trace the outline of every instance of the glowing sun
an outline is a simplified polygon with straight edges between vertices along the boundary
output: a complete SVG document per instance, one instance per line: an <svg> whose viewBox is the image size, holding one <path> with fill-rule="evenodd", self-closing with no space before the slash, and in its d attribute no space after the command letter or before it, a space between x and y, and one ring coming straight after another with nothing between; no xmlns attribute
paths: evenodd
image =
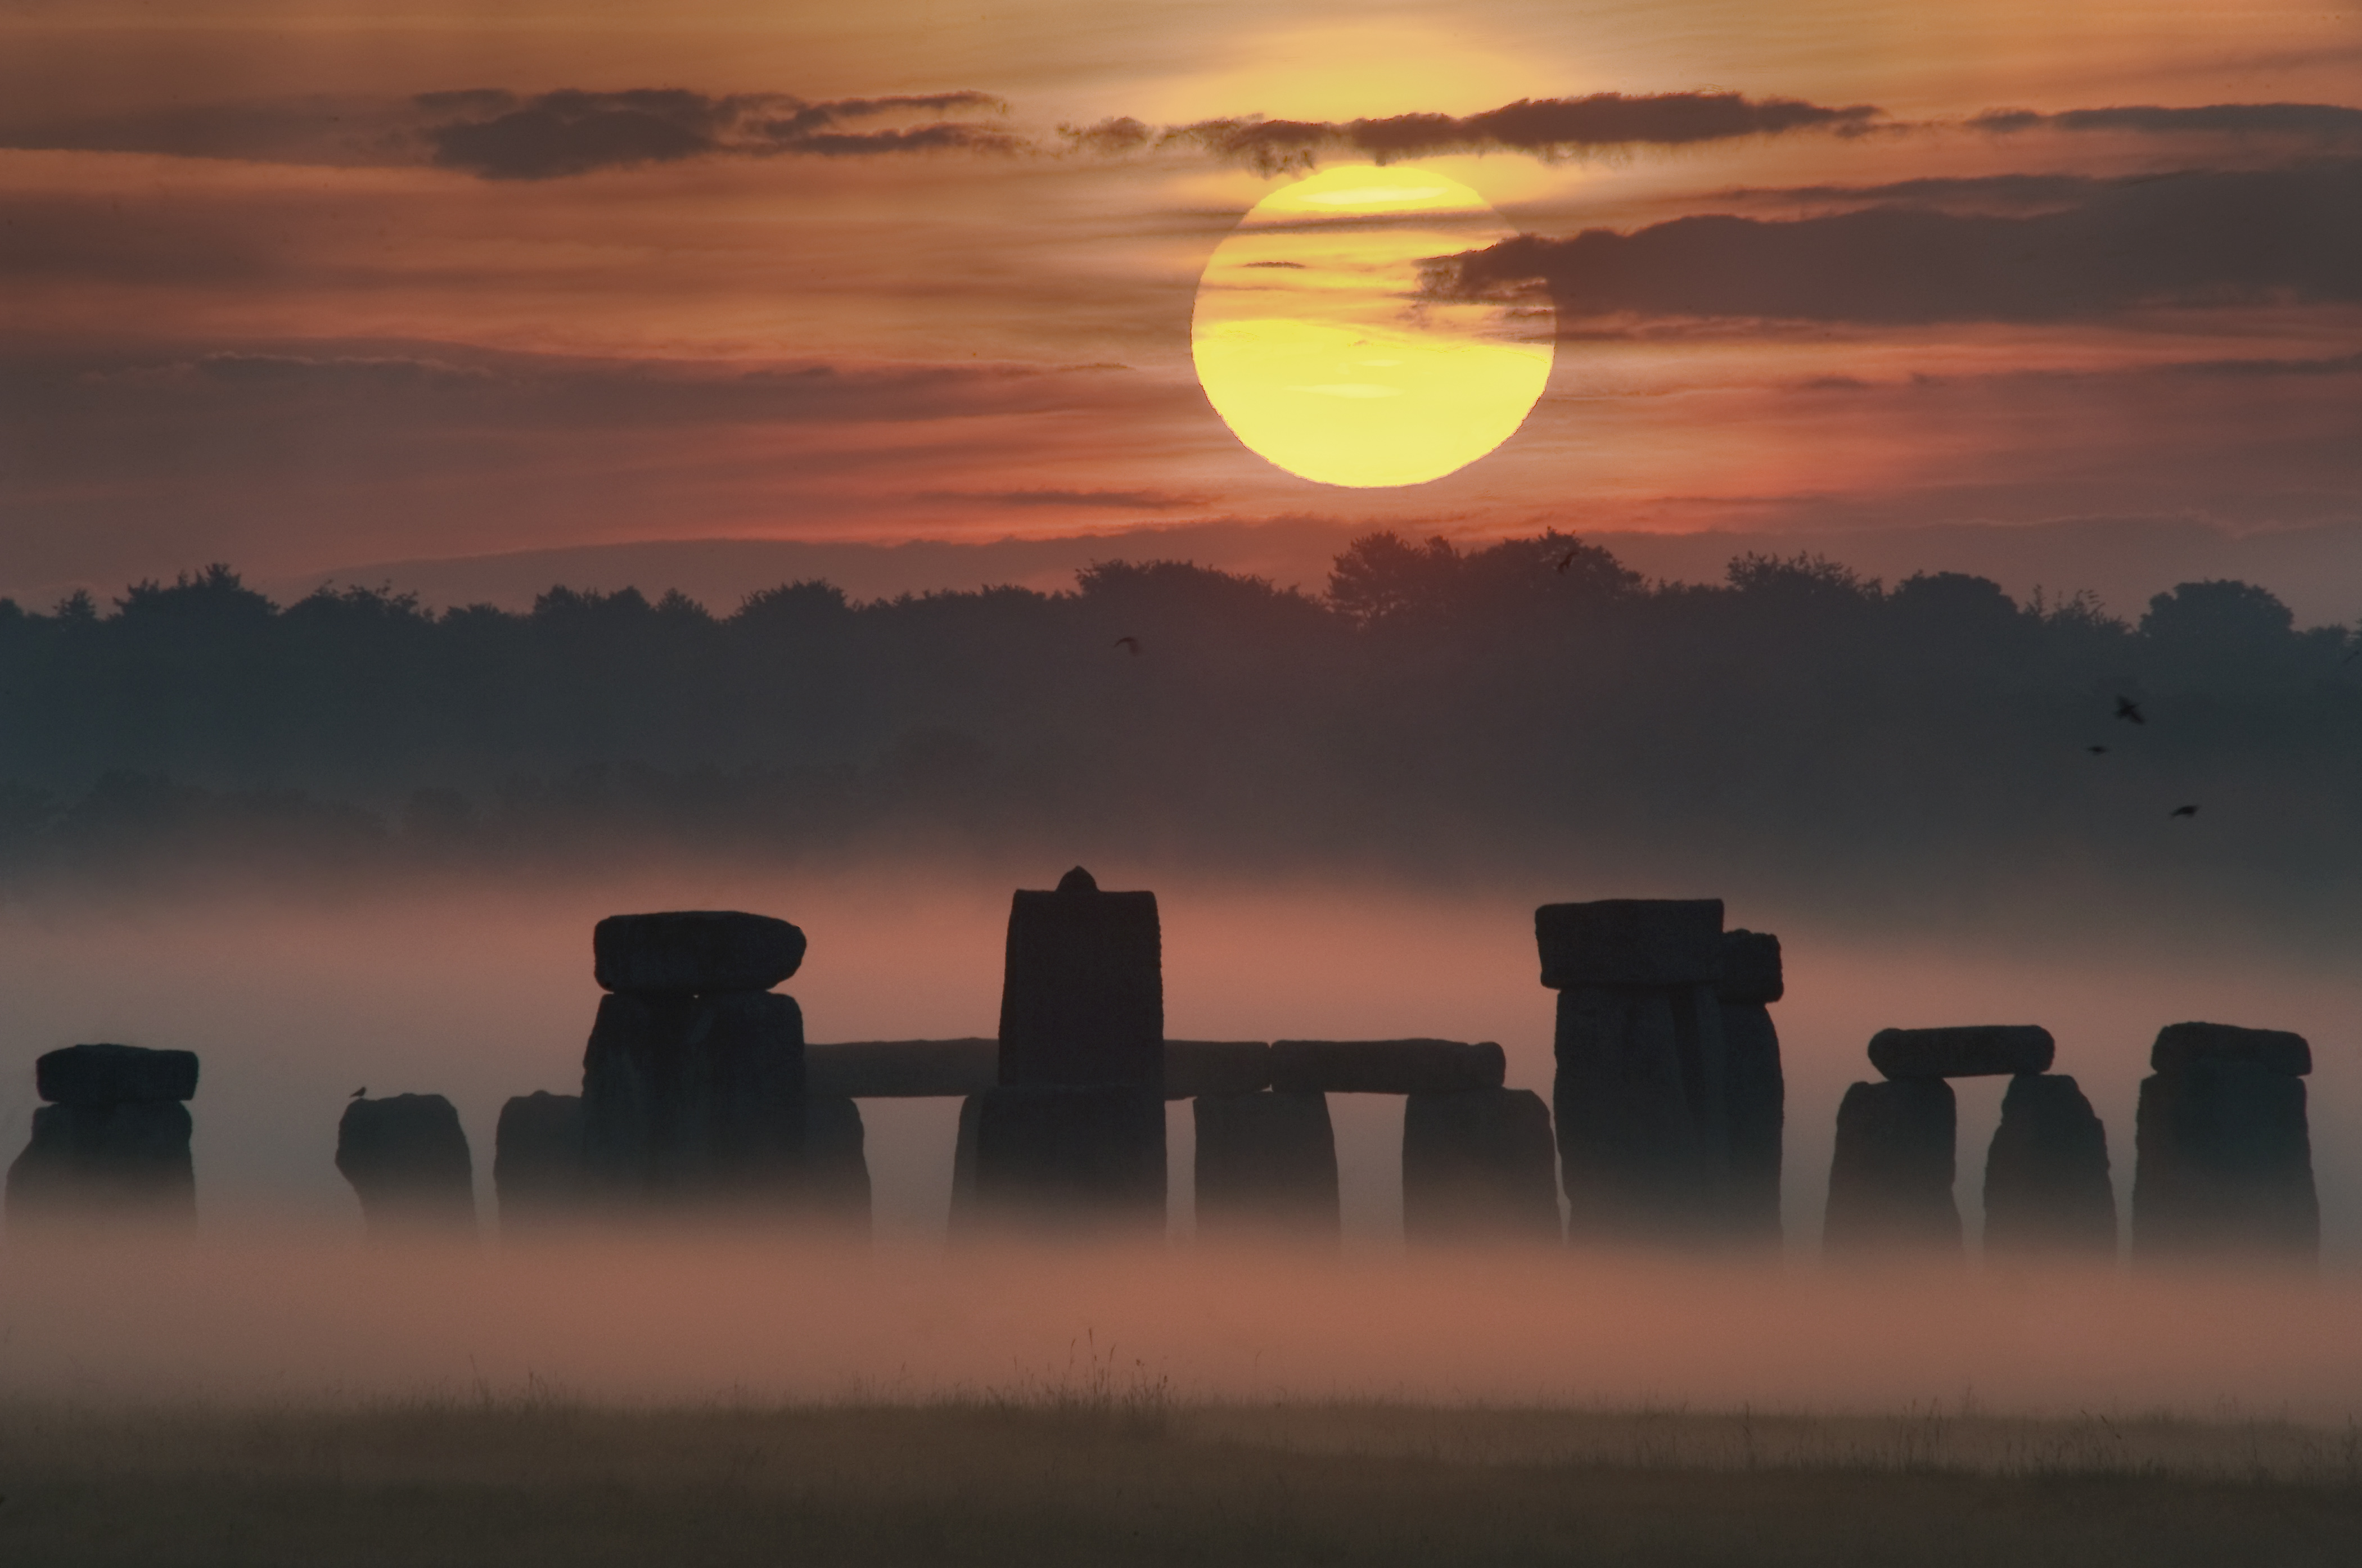
<svg viewBox="0 0 2362 1568"><path fill-rule="evenodd" d="M1466 184L1414 165L1333 167L1275 191L1253 207L1208 260L1196 298L1191 334L1197 375L1214 408L1244 445L1287 472L1319 483L1359 488L1406 486L1438 479L1490 453L1518 429L1543 390L1552 362L1553 318L1547 308L1420 299L1419 262L1501 242L1515 232Z"/></svg>

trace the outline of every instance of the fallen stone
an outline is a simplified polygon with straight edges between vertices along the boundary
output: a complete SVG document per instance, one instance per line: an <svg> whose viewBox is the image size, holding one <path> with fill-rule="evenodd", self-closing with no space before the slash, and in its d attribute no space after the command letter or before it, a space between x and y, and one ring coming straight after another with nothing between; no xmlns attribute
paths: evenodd
<svg viewBox="0 0 2362 1568"><path fill-rule="evenodd" d="M866 1133L859 1108L854 1100L844 1096L808 1094L805 1101L804 1168L800 1203L810 1218L830 1226L866 1234L871 1224L872 1186L865 1153Z"/></svg>
<svg viewBox="0 0 2362 1568"><path fill-rule="evenodd" d="M1721 970L1723 905L1720 900L1606 900L1542 905L1536 910L1535 925L1544 987L1562 990L1578 986L1675 986L1714 983Z"/></svg>
<svg viewBox="0 0 2362 1568"><path fill-rule="evenodd" d="M1266 1042L1174 1040L1164 1041L1164 1093L1168 1100L1250 1094L1271 1087L1272 1047Z"/></svg>
<svg viewBox="0 0 2362 1568"><path fill-rule="evenodd" d="M805 1093L801 1014L792 997L766 992L691 996L618 993L603 997L585 1055L582 1105L586 1168L593 1181L613 1196L702 1201L793 1198L800 1168Z"/></svg>
<svg viewBox="0 0 2362 1568"><path fill-rule="evenodd" d="M1985 1216L1982 1248L1987 1256L2076 1253L2113 1258L2117 1247L2117 1217L2104 1127L2071 1076L2023 1075L2013 1078L2003 1098L2001 1119L1989 1150L1982 1187Z"/></svg>
<svg viewBox="0 0 2362 1568"><path fill-rule="evenodd" d="M1890 1080L2041 1074L2047 1072L2055 1057L2054 1040L2047 1030L2035 1025L1969 1025L1949 1027L1882 1030L1872 1036L1869 1046L1870 1060Z"/></svg>
<svg viewBox="0 0 2362 1568"><path fill-rule="evenodd" d="M5 1204L9 1223L120 1219L171 1225L193 1224L195 1217L193 1172L191 1153L192 1119L186 1106L174 1099L107 1104L56 1103L34 1109L30 1140L7 1172Z"/></svg>
<svg viewBox="0 0 2362 1568"><path fill-rule="evenodd" d="M2249 1058L2202 1055L2142 1080L2138 1103L2131 1246L2136 1260L2242 1255L2310 1263L2319 1253L2319 1208L2311 1160L2304 1080Z"/></svg>
<svg viewBox="0 0 2362 1568"><path fill-rule="evenodd" d="M577 1096L540 1091L505 1101L496 1124L493 1179L500 1220L503 1229L569 1213L582 1203L586 1187L581 1100Z"/></svg>
<svg viewBox="0 0 2362 1568"><path fill-rule="evenodd" d="M88 1044L70 1047L42 1054L36 1061L36 1088L42 1100L61 1104L96 1105L188 1101L195 1095L200 1061L192 1050L149 1048L116 1044Z"/></svg>
<svg viewBox="0 0 2362 1568"><path fill-rule="evenodd" d="M377 1234L415 1228L473 1228L475 1219L470 1152L454 1106L441 1095L407 1094L348 1102L339 1123L335 1165L357 1191L369 1229Z"/></svg>
<svg viewBox="0 0 2362 1568"><path fill-rule="evenodd" d="M1720 973L1716 982L1717 995L1724 1003L1767 1004L1781 1001L1784 993L1781 948L1777 936L1737 928L1722 934Z"/></svg>
<svg viewBox="0 0 2362 1568"><path fill-rule="evenodd" d="M804 933L787 921L765 916L726 911L682 911L611 916L599 922L594 930L594 972L598 984L610 992L662 994L767 991L796 974L807 949Z"/></svg>
<svg viewBox="0 0 2362 1568"><path fill-rule="evenodd" d="M1560 1242L1562 1234L1554 1176L1555 1162L1550 1113L1539 1095L1530 1091L1491 1088L1444 1093L1414 1093L1406 1100L1402 1159L1405 1237L1413 1245L1476 1242Z"/></svg>
<svg viewBox="0 0 2362 1568"><path fill-rule="evenodd" d="M1198 1234L1210 1238L1276 1232L1336 1238L1340 1226L1339 1177L1332 1124L1324 1093L1266 1091L1197 1096L1193 1104L1196 1142L1195 1192Z"/></svg>
<svg viewBox="0 0 2362 1568"><path fill-rule="evenodd" d="M1501 1046L1491 1042L1467 1043L1429 1039L1360 1041L1279 1040L1270 1047L1270 1084L1276 1091L1299 1093L1447 1093L1502 1087L1507 1062Z"/></svg>
<svg viewBox="0 0 2362 1568"><path fill-rule="evenodd" d="M1160 1090L1148 1084L1001 1086L980 1096L976 1129L975 1215L979 1222L1059 1226L1115 1224L1161 1234L1165 1220L1166 1170L1164 1102Z"/></svg>
<svg viewBox="0 0 2362 1568"><path fill-rule="evenodd" d="M864 1042L805 1046L806 1091L812 1095L851 1098L964 1097L998 1085L1000 1046L990 1038L958 1039Z"/></svg>
<svg viewBox="0 0 2362 1568"><path fill-rule="evenodd" d="M2160 1030L2152 1048L2152 1069L2161 1072L2175 1070L2202 1058L2225 1058L2250 1061L2272 1072L2293 1077L2308 1076L2313 1066L2309 1043L2301 1035L2285 1031L2248 1028L2219 1024L2189 1022L2171 1025Z"/></svg>
<svg viewBox="0 0 2362 1568"><path fill-rule="evenodd" d="M1014 894L1009 927L999 1026L1001 1085L1162 1085L1164 1029L1160 926L1153 892L1100 892L1087 872L1077 866L1051 892L1020 890Z"/></svg>
<svg viewBox="0 0 2362 1568"><path fill-rule="evenodd" d="M1562 990L1556 1009L1554 1103L1561 1179L1570 1205L1569 1235L1579 1241L1651 1241L1716 1234L1728 1226L1727 1208L1731 1151L1722 1007L1710 986L1653 988L1584 986Z"/></svg>
<svg viewBox="0 0 2362 1568"><path fill-rule="evenodd" d="M1954 1195L1957 1129L1956 1100L1950 1085L1941 1078L1916 1078L1851 1085L1839 1108L1825 1222L1824 1253L1834 1257L1902 1249L1960 1250L1963 1231Z"/></svg>
<svg viewBox="0 0 2362 1568"><path fill-rule="evenodd" d="M1776 1243L1782 1234L1781 1194L1783 1162L1784 1083L1777 1031L1764 1004L1723 1000L1719 1004L1724 1061L1724 1098L1727 1133L1728 1214L1732 1234L1740 1238Z"/></svg>

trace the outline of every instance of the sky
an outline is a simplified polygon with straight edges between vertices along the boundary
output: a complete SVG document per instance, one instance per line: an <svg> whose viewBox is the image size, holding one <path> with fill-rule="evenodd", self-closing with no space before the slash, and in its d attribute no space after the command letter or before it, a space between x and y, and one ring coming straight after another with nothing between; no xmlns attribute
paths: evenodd
<svg viewBox="0 0 2362 1568"><path fill-rule="evenodd" d="M411 561L682 541L978 542L1181 528L1200 560L1257 567L1256 526L1663 534L1754 529L1842 537L1980 525L2099 528L2108 546L2352 525L2362 500L2362 15L2336 1L2084 5L1879 0L1106 5L546 4L0 0L0 590L28 604L224 560L273 585ZM1533 413L1492 454L1426 484L1344 488L1278 469L1236 439L1197 385L1189 329L1200 273L1250 207L1309 170L1374 160L1444 174L1478 192L1514 238L1435 258L1403 309L1554 308L1555 361Z"/></svg>

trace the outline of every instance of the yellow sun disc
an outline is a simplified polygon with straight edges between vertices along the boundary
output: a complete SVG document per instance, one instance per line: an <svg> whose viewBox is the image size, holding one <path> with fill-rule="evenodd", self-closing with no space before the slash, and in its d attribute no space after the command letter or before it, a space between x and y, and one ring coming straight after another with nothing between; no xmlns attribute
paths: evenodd
<svg viewBox="0 0 2362 1568"><path fill-rule="evenodd" d="M1191 333L1197 376L1214 408L1244 445L1287 472L1319 483L1358 488L1407 486L1440 478L1492 451L1518 429L1545 388L1552 360L1553 317L1548 307L1440 301L1421 296L1421 263L1497 243L1515 232L1467 185L1414 165L1334 167L1276 190L1254 206L1209 259L1197 293Z"/></svg>

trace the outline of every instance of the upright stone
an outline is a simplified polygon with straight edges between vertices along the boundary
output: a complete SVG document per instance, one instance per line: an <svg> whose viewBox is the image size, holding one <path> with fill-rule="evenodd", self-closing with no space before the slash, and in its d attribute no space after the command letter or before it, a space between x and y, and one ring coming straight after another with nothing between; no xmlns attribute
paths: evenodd
<svg viewBox="0 0 2362 1568"><path fill-rule="evenodd" d="M466 1138L454 1107L443 1095L404 1095L349 1101L340 1120L335 1165L357 1191L370 1234L381 1235L431 1230L473 1230L475 1220L471 1161Z"/></svg>
<svg viewBox="0 0 2362 1568"><path fill-rule="evenodd" d="M872 1185L866 1159L866 1133L857 1102L850 1097L811 1095L804 1100L805 1123L800 1202L811 1218L822 1224L866 1236L871 1225Z"/></svg>
<svg viewBox="0 0 2362 1568"><path fill-rule="evenodd" d="M974 1226L979 1218L977 1207L977 1141L986 1097L989 1091L967 1095L962 1102L957 1124L948 1216L949 1230L955 1236Z"/></svg>
<svg viewBox="0 0 2362 1568"><path fill-rule="evenodd" d="M2078 1254L2112 1259L2117 1247L2117 1217L2104 1127L2072 1077L2047 1074L2021 1074L2012 1078L1987 1158L1982 1191L1985 1214L1982 1250L1988 1258Z"/></svg>
<svg viewBox="0 0 2362 1568"><path fill-rule="evenodd" d="M2152 1052L2153 1075L2141 1084L2136 1124L2136 1167L2133 1202L2133 1251L2138 1261L2241 1255L2311 1263L2319 1254L2319 1212L2310 1154L2304 1074L2311 1069L2310 1045L2290 1033L2185 1023L2162 1030Z"/></svg>
<svg viewBox="0 0 2362 1568"><path fill-rule="evenodd" d="M793 998L771 992L726 992L708 995L614 993L602 998L585 1058L582 1112L586 1166L592 1180L607 1193L677 1202L766 1205L792 1203L799 1184L805 1125L801 1014Z"/></svg>
<svg viewBox="0 0 2362 1568"><path fill-rule="evenodd" d="M501 1227L506 1232L568 1218L579 1212L584 1198L583 1126L580 1097L540 1091L505 1101L497 1123L493 1178Z"/></svg>
<svg viewBox="0 0 2362 1568"><path fill-rule="evenodd" d="M1406 1098L1402 1160L1405 1239L1415 1245L1485 1242L1560 1242L1562 1234L1554 1179L1554 1155L1549 1110L1538 1094L1527 1090L1483 1089L1452 1092L1411 1094Z"/></svg>
<svg viewBox="0 0 2362 1568"><path fill-rule="evenodd" d="M194 1222L192 1119L183 1102L195 1093L199 1059L191 1052L99 1043L44 1053L36 1062L36 1090L50 1102L34 1110L30 1140L8 1170L4 1205L9 1223L120 1220L176 1226Z"/></svg>
<svg viewBox="0 0 2362 1568"><path fill-rule="evenodd" d="M1140 1084L1005 1085L982 1094L976 1127L976 1214L998 1223L1018 1222L1033 1225L1161 1229L1166 1212L1165 1106L1160 1089Z"/></svg>
<svg viewBox="0 0 2362 1568"><path fill-rule="evenodd" d="M1208 1238L1280 1233L1334 1239L1340 1233L1339 1176L1332 1124L1324 1092L1264 1091L1200 1096L1193 1101L1196 1142L1195 1192L1198 1234Z"/></svg>
<svg viewBox="0 0 2362 1568"><path fill-rule="evenodd" d="M1729 1138L1728 1165L1730 1219L1736 1234L1777 1245L1782 1235L1781 1199L1783 1158L1784 1083L1778 1036L1767 1006L1785 994L1780 945L1772 934L1737 930L1724 933L1721 976L1716 986L1725 1057L1725 1094Z"/></svg>
<svg viewBox="0 0 2362 1568"><path fill-rule="evenodd" d="M1861 1255L1885 1250L1943 1250L1959 1253L1963 1231L1954 1195L1957 1128L1956 1100L1948 1080L1938 1078L1853 1083L1839 1107L1825 1223L1824 1252L1833 1256Z"/></svg>

